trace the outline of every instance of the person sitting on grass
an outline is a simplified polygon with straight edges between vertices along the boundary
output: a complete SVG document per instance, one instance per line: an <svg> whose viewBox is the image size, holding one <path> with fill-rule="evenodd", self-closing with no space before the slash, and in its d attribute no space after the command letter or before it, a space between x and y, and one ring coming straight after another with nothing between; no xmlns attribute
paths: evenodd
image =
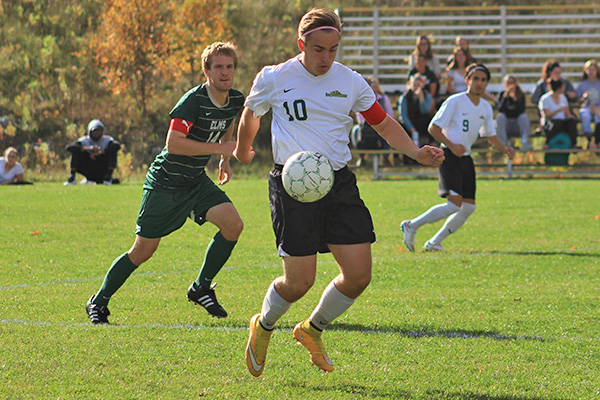
<svg viewBox="0 0 600 400"><path fill-rule="evenodd" d="M76 173L80 173L86 177L81 183L110 185L114 183L119 183L118 179L113 179L112 175L117 163L117 154L122 145L112 137L104 134L105 130L104 124L99 119L93 119L88 125L88 135L82 137L75 142L67 146L67 151L71 152L70 171L70 176L64 186L76 184Z"/></svg>
<svg viewBox="0 0 600 400"><path fill-rule="evenodd" d="M4 153L4 157L0 157L0 185L15 184L31 184L28 182L24 181L24 168L19 162L19 154L15 147L8 147Z"/></svg>

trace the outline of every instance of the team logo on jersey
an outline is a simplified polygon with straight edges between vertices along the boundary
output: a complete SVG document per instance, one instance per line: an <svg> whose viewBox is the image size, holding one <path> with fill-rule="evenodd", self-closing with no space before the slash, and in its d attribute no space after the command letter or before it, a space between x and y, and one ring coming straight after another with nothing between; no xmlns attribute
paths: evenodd
<svg viewBox="0 0 600 400"><path fill-rule="evenodd" d="M225 120L212 120L211 123L210 130L222 130L226 129L226 125L227 121Z"/></svg>
<svg viewBox="0 0 600 400"><path fill-rule="evenodd" d="M346 94L341 93L339 90L335 90L331 92L325 94L327 98L328 97L334 97L347 98L348 95Z"/></svg>
<svg viewBox="0 0 600 400"><path fill-rule="evenodd" d="M485 120L485 117L481 115L478 117L483 120Z"/></svg>

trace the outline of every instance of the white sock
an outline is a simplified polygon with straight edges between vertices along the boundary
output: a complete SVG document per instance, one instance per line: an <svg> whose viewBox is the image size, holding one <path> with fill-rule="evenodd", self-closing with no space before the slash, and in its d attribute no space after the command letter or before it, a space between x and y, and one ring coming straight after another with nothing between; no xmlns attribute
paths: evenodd
<svg viewBox="0 0 600 400"><path fill-rule="evenodd" d="M420 227L426 224L432 223L443 219L458 211L459 211L459 207L453 203L448 201L448 202L434 206L419 216L409 221L410 229L416 230Z"/></svg>
<svg viewBox="0 0 600 400"><path fill-rule="evenodd" d="M272 330L277 322L289 309L293 303L291 303L282 298L277 292L274 287L274 281L269 287L265 295L262 306L260 318L260 322L263 327L268 330Z"/></svg>
<svg viewBox="0 0 600 400"><path fill-rule="evenodd" d="M322 295L319 303L311 315L310 318L311 323L319 329L322 330L331 322L342 314L353 304L355 300L343 294L337 289L332 281L325 289Z"/></svg>
<svg viewBox="0 0 600 400"><path fill-rule="evenodd" d="M465 223L467 219L476 209L476 205L471 203L467 203L463 202L462 206L460 207L459 211L450 216L442 227L429 241L434 243L439 244L450 234L455 232Z"/></svg>

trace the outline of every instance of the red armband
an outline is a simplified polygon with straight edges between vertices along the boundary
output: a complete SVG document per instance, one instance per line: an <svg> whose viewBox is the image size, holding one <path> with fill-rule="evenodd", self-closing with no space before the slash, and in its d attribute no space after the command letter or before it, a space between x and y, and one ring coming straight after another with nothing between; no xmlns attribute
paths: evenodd
<svg viewBox="0 0 600 400"><path fill-rule="evenodd" d="M383 121L388 114L383 109L377 100L369 109L360 113L365 119L368 124L372 126L377 125Z"/></svg>
<svg viewBox="0 0 600 400"><path fill-rule="evenodd" d="M181 119L177 118L172 118L170 124L169 130L173 130L184 133L188 135L190 131L194 124L193 123L186 120Z"/></svg>

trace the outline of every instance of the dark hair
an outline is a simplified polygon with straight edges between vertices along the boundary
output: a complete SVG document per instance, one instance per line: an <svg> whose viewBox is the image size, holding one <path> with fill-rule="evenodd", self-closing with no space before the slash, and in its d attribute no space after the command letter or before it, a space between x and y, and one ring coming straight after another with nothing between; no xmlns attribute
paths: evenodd
<svg viewBox="0 0 600 400"><path fill-rule="evenodd" d="M335 28L337 31L341 32L342 24L338 15L334 12L330 10L321 8L313 8L302 17L298 27L298 37L300 38L304 37L307 32L317 28L327 26Z"/></svg>
<svg viewBox="0 0 600 400"><path fill-rule="evenodd" d="M468 78L476 71L481 71L485 73L489 82L490 78L491 80L491 74L488 68L484 65L480 63L473 63L468 66L466 70L466 75L464 75Z"/></svg>
<svg viewBox="0 0 600 400"><path fill-rule="evenodd" d="M459 47L456 47L453 52L453 54L451 60L446 69L448 71L455 69L459 67L457 64L456 60L456 56L458 52L462 52L465 56L465 67L471 64L473 62L469 62L472 60L469 60L470 56L465 50Z"/></svg>
<svg viewBox="0 0 600 400"><path fill-rule="evenodd" d="M542 68L542 78L544 81L548 79L550 75L550 74L554 69L558 67L560 68L560 64L554 60L548 60L544 65Z"/></svg>
<svg viewBox="0 0 600 400"><path fill-rule="evenodd" d="M433 57L433 53L430 39L426 36L422 35L418 37L416 42L416 46L412 53L414 55L419 55L421 52L419 46L421 41L424 40L428 43L428 48L426 52L424 55L427 60L431 60Z"/></svg>
<svg viewBox="0 0 600 400"><path fill-rule="evenodd" d="M558 80L550 79L547 81L551 91L555 92L564 86L562 79Z"/></svg>

